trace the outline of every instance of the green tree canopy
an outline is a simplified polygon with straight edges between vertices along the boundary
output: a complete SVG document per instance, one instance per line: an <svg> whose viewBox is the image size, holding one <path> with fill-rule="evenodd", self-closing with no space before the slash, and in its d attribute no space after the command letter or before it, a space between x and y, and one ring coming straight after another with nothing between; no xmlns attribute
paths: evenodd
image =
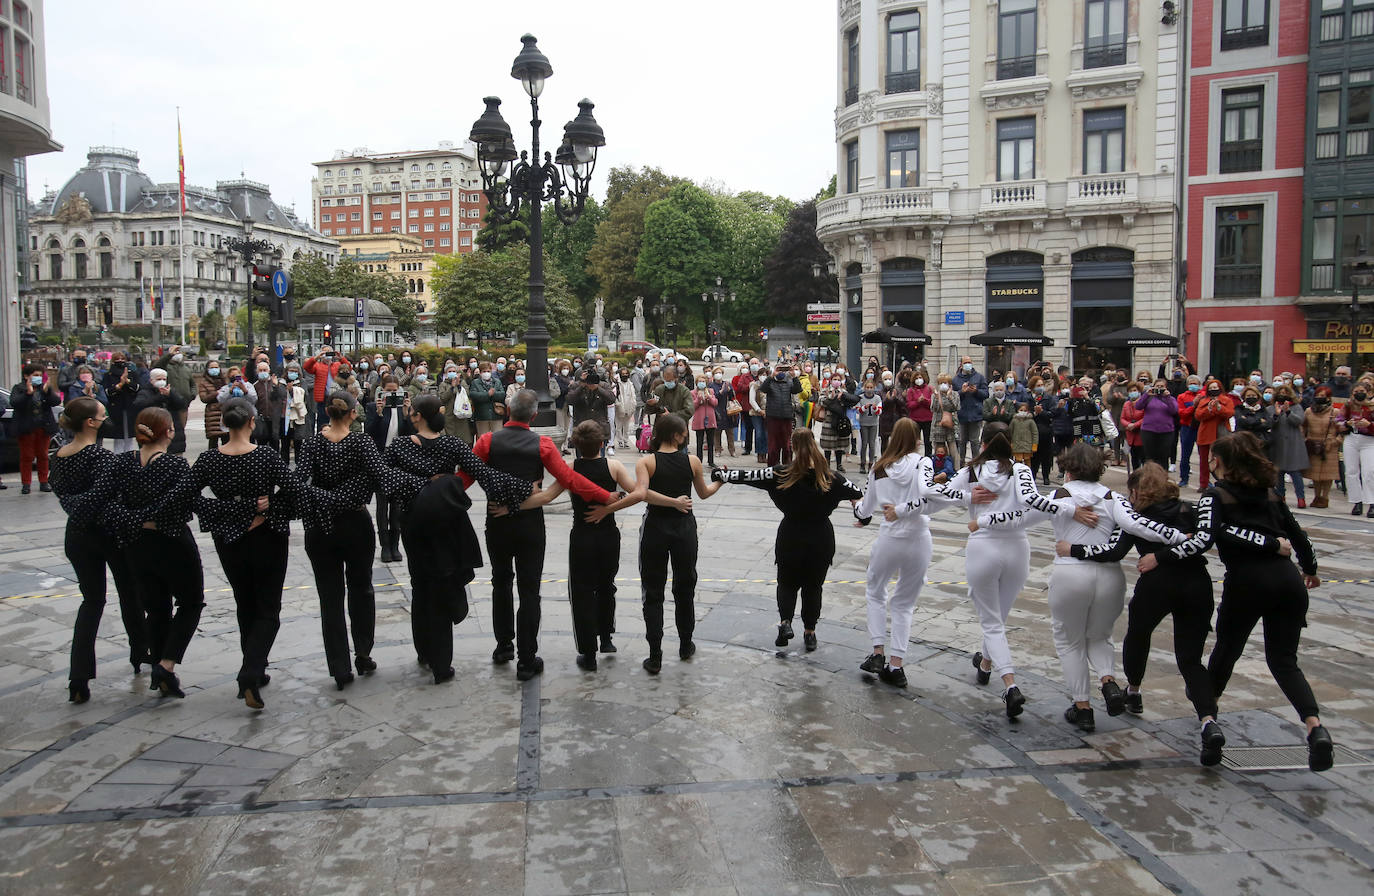
<svg viewBox="0 0 1374 896"><path fill-rule="evenodd" d="M529 246L517 245L503 251L436 257L436 270L431 282L436 304L436 323L440 331L459 333L471 331L500 333L523 332L527 322L529 261ZM545 291L549 330L555 334L580 332L582 325L578 306L565 278L549 260L545 255Z"/></svg>
<svg viewBox="0 0 1374 896"><path fill-rule="evenodd" d="M706 311L699 297L722 271L726 235L716 198L690 182L672 187L667 196L651 204L644 215L644 234L636 268L636 277L649 288L651 295L661 296L678 303L680 320L689 315L699 316L705 325Z"/></svg>
<svg viewBox="0 0 1374 896"><path fill-rule="evenodd" d="M297 261L291 269L294 302L298 312L308 301L321 296L373 299L385 303L397 319L396 331L400 334L413 337L418 325L416 299L408 294L405 280L398 274L366 271L353 256L343 256L332 268L320 256L311 256Z"/></svg>
<svg viewBox="0 0 1374 896"><path fill-rule="evenodd" d="M837 302L838 290L835 277L825 274L818 279L813 272L815 263L824 269L830 259L817 237L816 205L814 201L809 201L792 210L781 234L777 248L765 263L767 288L766 309L781 322L801 322L807 302Z"/></svg>
<svg viewBox="0 0 1374 896"><path fill-rule="evenodd" d="M607 300L607 316L627 318L631 316L634 299L638 296L648 296L652 291L636 277L636 271L644 230L644 216L649 205L665 196L673 186L687 181L669 176L657 168L638 169L627 166L611 169L608 178L607 200L591 247L588 252L588 272L599 284L601 295Z"/></svg>
<svg viewBox="0 0 1374 896"><path fill-rule="evenodd" d="M553 206L546 206L543 212L543 228L545 252L553 267L562 274L577 302L581 316L581 324L585 328L589 325L593 316L592 303L600 292L600 283L590 269L588 256L596 239L597 227L605 217L605 208L590 197L575 224L567 225L559 221Z"/></svg>
<svg viewBox="0 0 1374 896"><path fill-rule="evenodd" d="M490 207L484 217L482 227L475 238L476 249L491 252L500 251L521 244L527 244L529 237L529 205L522 205L519 215L514 219L508 222L499 221Z"/></svg>

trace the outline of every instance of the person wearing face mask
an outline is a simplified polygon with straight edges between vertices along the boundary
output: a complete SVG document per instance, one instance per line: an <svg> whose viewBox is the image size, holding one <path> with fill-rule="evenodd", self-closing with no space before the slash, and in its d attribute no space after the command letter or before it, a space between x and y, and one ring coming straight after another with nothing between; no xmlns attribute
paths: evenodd
<svg viewBox="0 0 1374 896"><path fill-rule="evenodd" d="M186 443L184 430L176 429L175 423L186 409L187 404L180 394L171 388L168 373L160 368L155 368L150 371L150 380L148 388L140 390L135 400L135 408L136 414L149 407L161 408L169 413L174 423L174 433L167 452L175 455L185 453Z"/></svg>
<svg viewBox="0 0 1374 896"><path fill-rule="evenodd" d="M821 413L822 427L819 443L823 457L833 453L836 473L844 473L843 458L849 446L853 430L848 414L849 409L858 404L858 396L846 389L842 378L835 374L824 389L816 396Z"/></svg>
<svg viewBox="0 0 1374 896"><path fill-rule="evenodd" d="M716 409L715 452L719 454L724 449L728 449L729 456L735 456L735 431L740 408L731 404L734 398L733 390L722 367L716 367L710 374L708 386L717 397ZM730 413L733 406L735 413Z"/></svg>
<svg viewBox="0 0 1374 896"><path fill-rule="evenodd" d="M1202 378L1194 374L1187 376L1185 390L1179 394L1176 400L1178 405L1178 422L1176 453L1171 453L1171 459L1176 458L1176 463L1171 462L1169 468L1171 473L1177 467L1180 488L1187 488L1190 478L1192 453L1197 440L1198 422L1195 417L1195 412L1199 403L1205 399ZM1219 392L1221 387L1218 381Z"/></svg>
<svg viewBox="0 0 1374 896"><path fill-rule="evenodd" d="M347 360L345 356L335 350L333 346L325 345L312 357L305 359L302 365L303 372L311 378L313 384L310 399L315 405L315 429L323 428L328 422L328 413L325 404L326 396L336 389L335 380L341 367Z"/></svg>
<svg viewBox="0 0 1374 896"><path fill-rule="evenodd" d="M666 413L672 413L681 418L684 424L689 426L693 412L690 393L693 383L686 383L679 378L679 371L677 365L669 364L661 372L662 380L653 388L652 393L646 402L650 413L656 416Z"/></svg>
<svg viewBox="0 0 1374 896"><path fill-rule="evenodd" d="M570 390L567 403L571 413L571 423L574 429L583 422L590 421L597 423L603 434L603 450L609 456L614 456L614 447L607 447L611 439L610 416L615 413L616 398L614 389L603 378L600 371L592 364L584 364ZM522 382L517 388L525 389ZM513 400L514 393L508 396Z"/></svg>
<svg viewBox="0 0 1374 896"><path fill-rule="evenodd" d="M758 463L762 464L766 461L767 451L767 429L766 406L767 402L766 387L771 378L771 374L766 364L759 364L756 371L752 372L748 392L748 424L753 433L753 449Z"/></svg>
<svg viewBox="0 0 1374 896"><path fill-rule="evenodd" d="M1292 388L1285 384L1273 389L1266 388L1265 394L1268 398L1272 419L1272 437L1266 445L1269 456L1277 471L1277 481L1275 490L1280 499L1285 499L1285 477L1292 479L1298 509L1307 508L1303 478L1303 472L1309 464L1303 433L1304 413Z"/></svg>
<svg viewBox="0 0 1374 896"><path fill-rule="evenodd" d="M66 361L60 365L57 380L58 389L64 396L68 394L72 385L78 381L79 368L88 364L88 356L85 349L78 348L73 350Z"/></svg>
<svg viewBox="0 0 1374 896"><path fill-rule="evenodd" d="M1342 454L1344 461L1347 492L1352 505L1352 515L1363 513L1374 519L1374 392L1364 380L1354 384L1348 400L1338 409L1336 417L1338 430L1344 437ZM1333 396L1337 393L1334 384L1332 390Z"/></svg>
<svg viewBox="0 0 1374 896"><path fill-rule="evenodd" d="M715 445L715 432L717 428L717 415L716 411L719 401L716 391L704 373L698 377L690 394L693 410L689 428L695 433L696 457L700 462L705 447L707 464L714 469Z"/></svg>
<svg viewBox="0 0 1374 896"><path fill-rule="evenodd" d="M285 408L285 418L282 425L281 444L282 459L289 464L291 450L295 448L298 464L301 443L312 434L307 424L307 405L305 389L301 382L301 370L298 363L292 361L287 363L284 369L287 394Z"/></svg>
<svg viewBox="0 0 1374 896"><path fill-rule="evenodd" d="M757 368L757 360L751 358L748 363L740 362L735 375L728 380L730 395L739 405L741 411L729 419L733 426L736 439L740 441L741 453L747 456L754 453L754 428L751 415L751 405L750 394L752 390L753 377L750 372L749 364L753 363Z"/></svg>
<svg viewBox="0 0 1374 896"><path fill-rule="evenodd" d="M1134 472L1145 462L1141 426L1145 415L1136 406L1144 391L1140 382L1131 382L1126 389L1126 400L1122 407L1120 431L1128 457L1128 472Z"/></svg>
<svg viewBox="0 0 1374 896"><path fill-rule="evenodd" d="M471 421L472 409L468 393L462 378L462 373L456 362L448 360L438 386L437 393L445 413L445 435L458 439L471 446L475 442Z"/></svg>
<svg viewBox="0 0 1374 896"><path fill-rule="evenodd" d="M1008 395L1004 381L997 380L992 383L990 397L983 404L983 422L998 422L1010 426L1017 409Z"/></svg>
<svg viewBox="0 0 1374 896"><path fill-rule="evenodd" d="M469 397L472 407L472 419L477 437L496 431L500 427L504 413L504 386L500 385L491 362L480 362L478 375L471 383L469 389Z"/></svg>
<svg viewBox="0 0 1374 896"><path fill-rule="evenodd" d="M866 377L860 394L857 408L860 424L860 474L867 474L877 456L876 452L879 440L879 421L882 413L883 401L876 382L877 372Z"/></svg>
<svg viewBox="0 0 1374 896"><path fill-rule="evenodd" d="M612 389L615 394L614 414L615 418L614 434L615 448L627 450L634 446L634 421L637 408L639 404L638 392L633 381L633 370L628 367L619 367L612 383Z"/></svg>
<svg viewBox="0 0 1374 896"><path fill-rule="evenodd" d="M1246 431L1254 433L1266 447L1270 446L1274 425L1274 413L1272 408L1273 396L1272 388L1262 393L1259 387L1248 385L1243 388L1239 403L1235 406L1235 432Z"/></svg>
<svg viewBox="0 0 1374 896"><path fill-rule="evenodd" d="M561 455L569 455L572 435L571 431L570 412L567 406L567 398L573 385L571 364L565 360L559 359L555 365L554 374L549 383L550 394L554 401L556 433L554 437L555 441L560 447Z"/></svg>
<svg viewBox="0 0 1374 896"><path fill-rule="evenodd" d="M925 456L932 454L932 425L934 410L935 391L930 384L928 371L922 366L915 373L905 394L907 415L915 424L922 438Z"/></svg>
<svg viewBox="0 0 1374 896"><path fill-rule="evenodd" d="M142 384L133 365L122 352L115 352L112 356L109 369L105 375L102 385L108 397L108 418L102 437L113 439L112 451L118 455L134 448L134 423L136 415L135 401Z"/></svg>
<svg viewBox="0 0 1374 896"><path fill-rule="evenodd" d="M43 366L29 362L22 367L22 381L11 388L10 404L13 414L9 422L8 433L18 441L22 494L30 494L33 467L36 461L41 492L50 492L48 443L58 430L52 409L62 404L62 397L57 387L55 368L45 373Z"/></svg>
<svg viewBox="0 0 1374 896"><path fill-rule="evenodd" d="M790 461L791 434L794 427L795 416L793 408L794 396L800 396L804 387L800 379L791 376L791 366L783 360L775 365L772 377L761 385L765 407L766 439L767 448L766 465L771 467Z"/></svg>
<svg viewBox="0 0 1374 896"><path fill-rule="evenodd" d="M84 364L74 370L74 377L65 392L64 401L79 397L92 397L104 404L107 400L104 390L97 380L94 368Z"/></svg>
<svg viewBox="0 0 1374 896"><path fill-rule="evenodd" d="M940 374L933 392L931 437L932 447L945 446L946 455L953 458L957 448L959 399L952 386L952 378L947 374Z"/></svg>
<svg viewBox="0 0 1374 896"><path fill-rule="evenodd" d="M1305 411L1302 427L1302 434L1308 462L1304 475L1313 481L1314 498L1311 504L1312 508L1328 508L1331 485L1340 476L1339 465L1342 439L1332 401L1330 387L1323 385L1313 391L1312 406Z"/></svg>
<svg viewBox="0 0 1374 896"><path fill-rule="evenodd" d="M986 378L975 369L970 356L962 356L960 368L952 380L952 391L959 397L960 405L957 420L959 427L956 458L962 466L970 448L976 453L980 441L979 436L983 423L983 403L989 398L990 392Z"/></svg>
<svg viewBox="0 0 1374 896"><path fill-rule="evenodd" d="M412 402L422 394L437 394L438 390L437 385L430 376L427 365L422 361L413 366L408 380L403 379L402 385Z"/></svg>
<svg viewBox="0 0 1374 896"><path fill-rule="evenodd" d="M1229 432L1229 425L1235 411L1235 405L1232 396L1223 392L1221 382L1213 378L1207 381L1202 397L1192 411L1196 426L1196 443L1199 456L1199 488L1204 491L1208 486L1208 458L1212 446L1221 434ZM1184 484L1181 478L1180 487Z"/></svg>

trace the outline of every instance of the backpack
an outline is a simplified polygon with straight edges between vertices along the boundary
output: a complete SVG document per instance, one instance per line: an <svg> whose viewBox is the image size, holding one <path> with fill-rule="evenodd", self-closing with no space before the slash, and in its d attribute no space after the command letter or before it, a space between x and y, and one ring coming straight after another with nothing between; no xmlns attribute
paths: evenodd
<svg viewBox="0 0 1374 896"><path fill-rule="evenodd" d="M651 446L652 424L645 423L640 426L636 441L636 446L639 451L644 452L648 452Z"/></svg>

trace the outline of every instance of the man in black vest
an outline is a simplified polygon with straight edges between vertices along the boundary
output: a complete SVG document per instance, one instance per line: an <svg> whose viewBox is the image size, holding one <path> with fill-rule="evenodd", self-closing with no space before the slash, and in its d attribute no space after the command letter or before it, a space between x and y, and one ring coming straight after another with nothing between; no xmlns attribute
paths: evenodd
<svg viewBox="0 0 1374 896"><path fill-rule="evenodd" d="M540 621L540 590L545 550L545 528L542 508L502 517L488 516L485 541L492 569L493 623L497 644L492 656L493 663L505 663L519 656L515 673L519 681L526 681L543 671L543 661L537 656ZM566 489L589 502L607 504L616 498L571 469L562 458L559 448L550 438L533 433L528 426L537 410L537 397L534 391L522 388L508 405L509 419L501 430L480 436L473 448L477 456L491 467L532 482L541 482L546 470ZM513 583L519 586L519 615L514 611Z"/></svg>

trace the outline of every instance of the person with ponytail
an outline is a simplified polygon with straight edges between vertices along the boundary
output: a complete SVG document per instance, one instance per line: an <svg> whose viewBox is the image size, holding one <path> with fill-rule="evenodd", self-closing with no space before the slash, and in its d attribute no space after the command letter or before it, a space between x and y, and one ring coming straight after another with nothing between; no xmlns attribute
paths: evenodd
<svg viewBox="0 0 1374 896"><path fill-rule="evenodd" d="M854 512L859 525L868 525L873 516L881 516L878 536L871 550L866 583L867 618L872 653L859 669L901 689L907 684L903 666L914 611L932 555L932 542L926 518L929 508L926 500L935 487L932 460L919 454L920 425L909 417L897 420L887 447L871 469L868 488ZM891 639L887 639L889 612L891 617ZM897 580L889 596L888 587L895 576Z"/></svg>
<svg viewBox="0 0 1374 896"><path fill-rule="evenodd" d="M711 475L717 483L738 483L764 490L783 515L775 538L775 561L778 567L777 602L780 621L775 646L785 647L794 636L793 621L800 592L804 647L808 653L817 649L816 627L821 611L823 584L835 554L835 541L830 515L845 499L856 505L864 493L841 474L832 471L811 430L798 428L791 435L792 461L787 465L756 470L720 469ZM905 417L897 423L911 423Z"/></svg>
<svg viewBox="0 0 1374 896"><path fill-rule="evenodd" d="M74 568L82 598L73 629L69 679L69 702L84 703L90 699L89 681L96 677L95 645L106 599L106 566L113 575L130 650L130 661L136 675L143 663L150 663L145 622L138 590L124 552L119 550L104 523L117 486L113 454L97 445L100 428L106 420L106 407L92 397L79 397L67 401L58 423L73 434L72 441L60 448L52 462L49 481L68 517L65 535L65 553Z"/></svg>
<svg viewBox="0 0 1374 896"><path fill-rule="evenodd" d="M301 491L299 480L289 472L278 451L269 445L255 445L252 441L257 415L252 396L222 401L221 422L230 435L226 443L200 454L192 468L200 529L210 533L235 600L243 661L237 674L238 696L252 710L264 709L261 690L271 679L266 672L271 650L280 627L282 596L288 557L290 520L299 514ZM201 495L209 487L212 497Z"/></svg>
<svg viewBox="0 0 1374 896"><path fill-rule="evenodd" d="M411 624L418 662L432 671L436 685L452 679L453 626L465 619L469 609L467 587L482 564L481 550L468 513L471 503L465 489L476 480L486 492L489 504L504 506L514 513L533 492L533 482L492 469L480 460L463 440L444 434L445 420L437 394L416 395L406 410L415 434L392 441L384 453L388 466L407 475L395 483L392 496L402 503L401 533L411 578Z"/></svg>
<svg viewBox="0 0 1374 896"><path fill-rule="evenodd" d="M139 449L116 457L115 476L118 486L111 514L117 542L125 548L146 614L152 664L150 688L164 696L186 697L174 670L183 659L205 605L202 562L199 549L189 527L196 491L189 463L170 450L178 437L175 420L167 409L151 406L140 411L135 424L135 437Z"/></svg>
<svg viewBox="0 0 1374 896"><path fill-rule="evenodd" d="M999 529L977 525L979 514L1007 514L1024 507L1026 494L1038 495L1030 468L1014 461L1009 428L1003 423L988 423L981 430L981 452L949 482L932 491L932 498L938 504L953 503L969 507L971 533L966 548L966 575L970 598L977 612L983 634L982 649L971 658L979 685L988 684L994 672L1003 681L1002 697L1007 717L1014 720L1022 713L1026 699L1015 682L1015 671L1006 634L1006 619L1029 574L1030 549L1027 536L1023 528ZM1085 524L1095 525L1097 516L1085 514Z"/></svg>
<svg viewBox="0 0 1374 896"><path fill-rule="evenodd" d="M1197 534L1169 551L1179 560L1202 555L1215 541L1225 572L1216 621L1216 641L1207 665L1216 698L1220 698L1256 624L1264 622L1264 652L1269 671L1307 728L1309 769L1323 772L1333 765L1334 746L1330 735L1321 723L1317 701L1296 659L1308 607L1308 590L1320 586L1316 555L1306 534L1274 489L1278 473L1255 434L1241 431L1216 441L1207 459L1216 483L1201 494L1197 506ZM1156 567L1153 556L1147 555L1138 562L1142 573ZM1298 566L1291 561L1296 553Z"/></svg>
<svg viewBox="0 0 1374 896"><path fill-rule="evenodd" d="M302 517L305 528L305 547L316 581L327 667L339 691L355 680L354 667L361 676L375 672L377 665L371 657L375 630L375 595L372 583L372 568L378 542L367 506L375 492L380 506L399 486L404 475L386 466L372 436L351 429L359 414L359 403L350 392L336 389L323 404L330 420L326 427L298 444L296 472L306 487ZM352 625L353 658L350 662L349 621Z"/></svg>

